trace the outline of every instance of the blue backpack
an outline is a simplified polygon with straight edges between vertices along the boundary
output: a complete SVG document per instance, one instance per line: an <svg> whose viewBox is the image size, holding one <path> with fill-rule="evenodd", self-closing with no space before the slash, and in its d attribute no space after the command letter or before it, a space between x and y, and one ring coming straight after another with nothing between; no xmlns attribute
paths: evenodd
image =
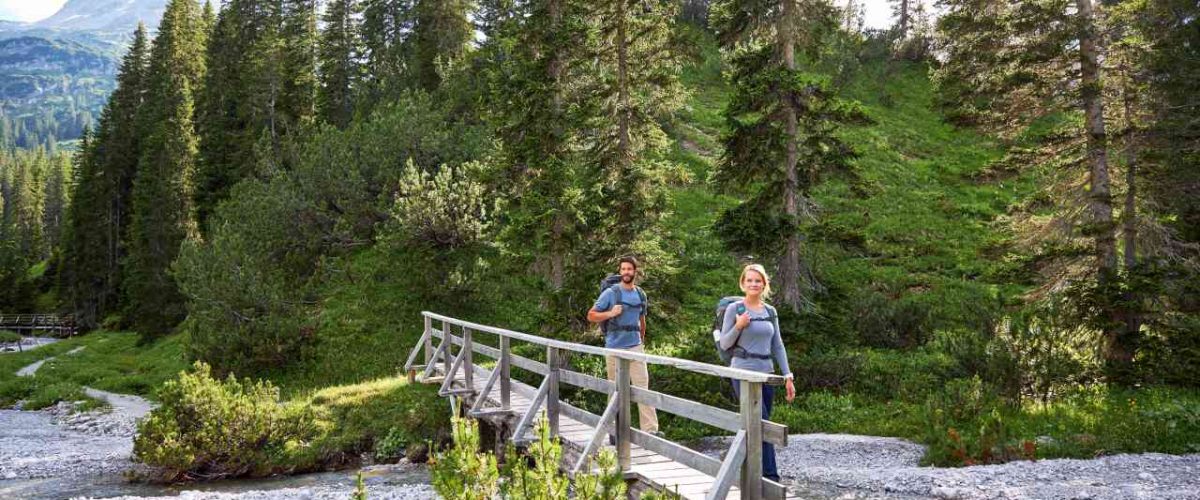
<svg viewBox="0 0 1200 500"><path fill-rule="evenodd" d="M611 274L601 280L599 289L601 294L606 290L612 290L615 304L620 304L625 308L633 307L638 308L645 307L647 299L643 290L639 287L635 286L637 292L642 304L629 304L620 301L621 297L621 275L617 274ZM599 327L602 334L607 334L610 319L599 322ZM640 324L636 325L619 325L624 328L633 330L640 331ZM614 321L620 318L618 317L612 320Z"/></svg>
<svg viewBox="0 0 1200 500"><path fill-rule="evenodd" d="M717 304L712 329L713 339L719 356L723 363L728 365L736 355L735 350L742 349L738 344L740 340L740 331L738 335L730 349L723 349L720 344L720 335L722 330L725 314L729 306L736 304L740 308L745 297L737 296L727 296L720 299ZM773 325L777 317L774 307L766 306L768 313L768 318L752 318L751 321L771 321Z"/></svg>

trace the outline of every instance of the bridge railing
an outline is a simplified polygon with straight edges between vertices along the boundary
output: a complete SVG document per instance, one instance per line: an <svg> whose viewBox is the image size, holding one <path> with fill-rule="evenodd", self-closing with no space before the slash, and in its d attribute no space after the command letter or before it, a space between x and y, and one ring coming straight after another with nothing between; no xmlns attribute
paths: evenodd
<svg viewBox="0 0 1200 500"><path fill-rule="evenodd" d="M13 330L19 332L24 330L33 331L44 331L65 332L72 335L76 328L72 317L49 314L0 314L0 330Z"/></svg>
<svg viewBox="0 0 1200 500"><path fill-rule="evenodd" d="M443 374L441 395L460 395L474 392L473 356L477 354L494 359L496 363L469 412L473 416L511 412L511 370L515 367L544 377L532 399L532 404L520 418L513 434L514 440L523 440L543 407L552 435L558 436L560 416L566 416L597 428L570 472L574 475L588 465L591 455L600 449L604 436L615 435L618 464L625 473L631 470L631 445L634 444L715 477L707 498L725 498L733 485L737 484L743 499L784 498L787 490L781 484L762 478L762 441L785 447L787 439L787 427L761 418L762 385L782 385L785 379L780 376L676 358L599 347L551 339L457 319L424 311L424 332L407 359L404 368L412 378L421 370L425 379L431 379L440 362ZM739 386L739 411L735 412L655 391L631 386L630 365L633 361L668 366L687 371L734 380ZM732 444L723 461L631 427L631 403L647 404L665 412L735 433ZM567 369L568 353L618 358L616 382ZM598 416L559 400L559 393L562 383L608 395L606 409ZM541 346L546 349L546 362L514 355L511 346L513 340ZM500 407L488 409L484 405L496 384L499 384ZM474 338L478 332L499 336L498 346L485 345ZM456 389L452 386L459 370L463 370L464 388ZM454 335L451 327L457 327L462 334ZM453 354L453 346L459 346L458 354ZM423 358L424 364L417 364L418 357Z"/></svg>

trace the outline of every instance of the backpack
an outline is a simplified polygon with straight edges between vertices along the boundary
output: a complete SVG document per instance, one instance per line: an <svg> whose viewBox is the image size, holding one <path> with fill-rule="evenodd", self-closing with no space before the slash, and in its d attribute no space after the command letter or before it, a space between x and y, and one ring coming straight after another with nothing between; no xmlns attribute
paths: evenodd
<svg viewBox="0 0 1200 500"><path fill-rule="evenodd" d="M742 303L745 297L737 296L727 296L720 299L717 304L712 329L713 338L719 356L723 363L729 365L735 355L735 349L740 349L739 343L741 332L738 332L738 336L735 340L733 346L729 349L723 349L720 344L720 338L725 314L729 306ZM773 325L777 317L774 308L764 305L768 312L768 318L752 318L751 321L771 321Z"/></svg>
<svg viewBox="0 0 1200 500"><path fill-rule="evenodd" d="M635 285L635 289L637 292L641 301L641 305L633 305L621 302L621 275L617 274L610 274L601 280L599 289L601 294L605 291L612 289L614 296L614 305L620 304L624 307L645 307L647 299L643 290L639 287ZM599 322L599 327L602 334L607 334L610 319ZM634 329L640 329L640 325L636 325Z"/></svg>

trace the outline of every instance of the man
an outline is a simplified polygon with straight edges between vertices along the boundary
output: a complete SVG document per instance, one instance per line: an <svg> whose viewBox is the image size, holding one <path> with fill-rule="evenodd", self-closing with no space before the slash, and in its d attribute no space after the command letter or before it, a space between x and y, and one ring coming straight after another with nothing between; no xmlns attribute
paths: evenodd
<svg viewBox="0 0 1200 500"><path fill-rule="evenodd" d="M587 318L590 322L597 323L606 321L605 348L620 349L640 353L644 352L643 342L645 337L647 304L644 292L634 284L639 270L638 260L631 256L626 256L619 260L620 283L604 290L588 313ZM659 427L655 409L649 405L639 404L639 426L643 431L658 435ZM640 388L648 388L648 372L645 362L630 361L630 378L633 385ZM616 380L619 359L610 355L606 360L607 375L609 380Z"/></svg>

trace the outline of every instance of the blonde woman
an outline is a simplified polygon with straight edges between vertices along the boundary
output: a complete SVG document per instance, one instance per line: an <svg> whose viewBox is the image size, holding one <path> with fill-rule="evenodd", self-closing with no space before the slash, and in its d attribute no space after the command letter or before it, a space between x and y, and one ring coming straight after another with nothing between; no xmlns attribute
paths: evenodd
<svg viewBox="0 0 1200 500"><path fill-rule="evenodd" d="M786 378L786 400L791 403L795 396L793 377L782 341L781 333L775 309L764 302L770 296L770 281L765 269L760 264L751 264L744 267L739 278L739 285L745 296L744 301L732 304L726 309L720 339L721 348L733 352L730 367L774 374L776 365ZM764 442L762 448L763 477L778 482L780 478L778 472L773 444ZM762 419L769 419L773 404L773 386L763 384L762 395ZM734 385L735 392L740 390L736 381Z"/></svg>

